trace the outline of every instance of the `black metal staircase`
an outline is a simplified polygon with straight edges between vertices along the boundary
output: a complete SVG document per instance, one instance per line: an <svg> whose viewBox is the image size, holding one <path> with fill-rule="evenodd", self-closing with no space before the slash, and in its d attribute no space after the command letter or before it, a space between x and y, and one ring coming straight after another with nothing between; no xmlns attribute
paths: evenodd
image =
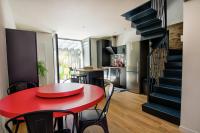
<svg viewBox="0 0 200 133"><path fill-rule="evenodd" d="M181 92L182 70L182 50L175 50L169 49L168 33L167 28L167 5L166 0L152 0L122 15L127 20L131 21L131 27L135 28L137 29L136 34L141 35L141 40L149 40L150 45L150 49L148 57L148 67L147 65L148 73L147 78L149 88L148 97L148 102L142 105L143 112L144 111L176 124L180 124L180 118L181 96Z"/></svg>

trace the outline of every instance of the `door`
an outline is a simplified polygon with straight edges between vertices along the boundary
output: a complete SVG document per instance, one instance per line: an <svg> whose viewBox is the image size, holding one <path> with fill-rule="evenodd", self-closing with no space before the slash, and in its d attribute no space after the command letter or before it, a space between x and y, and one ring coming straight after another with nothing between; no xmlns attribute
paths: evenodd
<svg viewBox="0 0 200 133"><path fill-rule="evenodd" d="M69 82L72 74L78 69L82 67L82 44L80 40L76 40L68 39L59 38L58 41L57 54L58 52L58 59L59 75L59 82L62 83Z"/></svg>

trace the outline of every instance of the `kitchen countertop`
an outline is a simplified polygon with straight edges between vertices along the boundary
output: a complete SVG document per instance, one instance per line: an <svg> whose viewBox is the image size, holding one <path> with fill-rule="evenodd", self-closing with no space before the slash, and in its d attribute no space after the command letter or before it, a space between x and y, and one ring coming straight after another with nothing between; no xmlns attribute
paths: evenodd
<svg viewBox="0 0 200 133"><path fill-rule="evenodd" d="M106 66L108 67L96 68L85 68L87 69L83 68L77 69L78 71L83 72L92 72L99 71L103 71L107 69L115 69L126 68L124 67L118 67L110 66Z"/></svg>
<svg viewBox="0 0 200 133"><path fill-rule="evenodd" d="M126 68L124 67L118 67L110 66L106 66L108 67L103 67L103 69L111 69L109 68L113 69L111 68L115 69Z"/></svg>
<svg viewBox="0 0 200 133"><path fill-rule="evenodd" d="M88 69L87 67L87 69L81 68L82 69L77 69L78 71L83 72L92 72L99 71L103 71L105 69L99 68L92 68Z"/></svg>

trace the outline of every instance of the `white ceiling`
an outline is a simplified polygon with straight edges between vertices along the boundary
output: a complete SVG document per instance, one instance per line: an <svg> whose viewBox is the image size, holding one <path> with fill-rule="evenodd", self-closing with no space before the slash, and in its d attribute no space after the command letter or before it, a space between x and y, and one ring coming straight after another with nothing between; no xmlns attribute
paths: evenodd
<svg viewBox="0 0 200 133"><path fill-rule="evenodd" d="M48 32L54 32L58 33L59 37L69 38L74 39L83 39L92 36L98 37L101 36L107 36L116 35L122 33L127 30L130 30L130 22L127 21L122 17L120 15L133 8L143 3L148 0L10 0L10 2L17 28L23 29L27 29L43 31Z"/></svg>

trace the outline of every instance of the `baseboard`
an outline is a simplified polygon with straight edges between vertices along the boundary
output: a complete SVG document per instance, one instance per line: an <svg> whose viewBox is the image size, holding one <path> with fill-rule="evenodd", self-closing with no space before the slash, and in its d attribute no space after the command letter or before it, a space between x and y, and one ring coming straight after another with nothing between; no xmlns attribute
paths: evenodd
<svg viewBox="0 0 200 133"><path fill-rule="evenodd" d="M179 126L179 129L184 133L199 133L199 132L191 129L183 126L181 126L183 125Z"/></svg>

